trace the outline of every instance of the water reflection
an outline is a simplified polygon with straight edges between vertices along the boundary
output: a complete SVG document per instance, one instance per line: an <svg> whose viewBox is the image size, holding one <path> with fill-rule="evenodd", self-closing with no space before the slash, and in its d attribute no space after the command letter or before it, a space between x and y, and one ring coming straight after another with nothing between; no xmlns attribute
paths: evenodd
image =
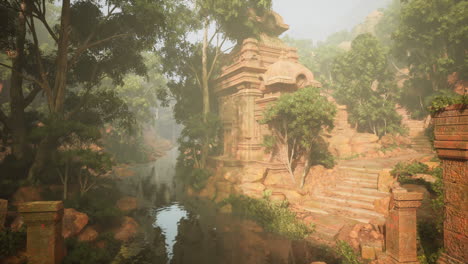
<svg viewBox="0 0 468 264"><path fill-rule="evenodd" d="M173 255L173 247L176 241L176 237L178 233L178 229L180 222L187 218L187 212L182 206L177 203L174 203L167 207L156 209L155 213L155 221L152 227L159 227L162 231L165 237L166 251L168 255L168 259L171 260Z"/></svg>
<svg viewBox="0 0 468 264"><path fill-rule="evenodd" d="M217 213L215 206L210 202L191 197L187 199L182 191L183 187L174 181L175 167L175 161L178 153L173 149L167 156L153 163L135 167L136 177L129 178L122 188L130 195L136 196L143 207L135 217L143 230L141 237L136 242L145 248L137 261L132 263L177 264L304 264L308 264L313 261L324 261L329 264L338 263L333 253L324 248L305 241L294 241L266 232L254 222L231 215Z"/></svg>

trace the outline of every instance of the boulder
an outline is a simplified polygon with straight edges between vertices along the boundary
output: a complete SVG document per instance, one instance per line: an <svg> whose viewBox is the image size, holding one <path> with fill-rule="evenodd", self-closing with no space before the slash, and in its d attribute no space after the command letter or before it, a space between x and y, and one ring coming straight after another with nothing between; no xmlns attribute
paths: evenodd
<svg viewBox="0 0 468 264"><path fill-rule="evenodd" d="M393 177L390 172L392 170L387 169L380 171L378 178L378 190L382 192L386 192L388 193L393 185L396 181L396 178Z"/></svg>
<svg viewBox="0 0 468 264"><path fill-rule="evenodd" d="M440 166L441 165L440 162L436 162L426 161L428 162L424 162L422 163L428 166L430 170L434 169Z"/></svg>
<svg viewBox="0 0 468 264"><path fill-rule="evenodd" d="M20 215L18 215L10 225L11 230L16 232L20 230L23 226L24 224L24 220L22 216Z"/></svg>
<svg viewBox="0 0 468 264"><path fill-rule="evenodd" d="M373 247L369 245L361 245L361 255L362 259L369 260L374 260L376 256L375 250L374 247Z"/></svg>
<svg viewBox="0 0 468 264"><path fill-rule="evenodd" d="M250 197L257 198L262 198L263 196L263 191L265 190L265 186L263 184L259 183L245 183L239 186L239 187L242 193Z"/></svg>
<svg viewBox="0 0 468 264"><path fill-rule="evenodd" d="M391 198L390 195L389 196L375 200L373 204L374 204L374 211L378 213L385 215L383 216L388 216L389 210L389 206Z"/></svg>
<svg viewBox="0 0 468 264"><path fill-rule="evenodd" d="M266 168L262 167L248 167L243 170L242 181L243 183L247 183L258 182L263 180L266 174Z"/></svg>
<svg viewBox="0 0 468 264"><path fill-rule="evenodd" d="M238 170L228 170L223 173L223 178L227 181L234 184L239 183L241 179L240 180L240 175Z"/></svg>
<svg viewBox="0 0 468 264"><path fill-rule="evenodd" d="M427 182L431 183L435 183L437 180L437 178L431 175L427 174L418 174L414 175L410 178L417 179L421 179Z"/></svg>
<svg viewBox="0 0 468 264"><path fill-rule="evenodd" d="M76 209L70 208L65 208L64 211L63 221L62 236L65 238L71 237L79 234L87 224L89 219L87 215L87 214L74 210Z"/></svg>
<svg viewBox="0 0 468 264"><path fill-rule="evenodd" d="M220 202L225 199L229 197L232 194L233 190L232 184L228 182L223 182L223 181L221 182L217 182L216 185L216 197L215 202Z"/></svg>
<svg viewBox="0 0 468 264"><path fill-rule="evenodd" d="M120 226L115 232L114 238L117 240L125 242L129 240L134 237L137 233L139 225L138 224L133 218L126 216L125 216Z"/></svg>
<svg viewBox="0 0 468 264"><path fill-rule="evenodd" d="M93 241L98 237L98 233L93 227L89 226L88 226L79 234L78 239L79 241L84 242L88 242Z"/></svg>
<svg viewBox="0 0 468 264"><path fill-rule="evenodd" d="M13 194L12 199L12 201L13 205L18 206L19 203L31 202L35 201L39 201L43 200L42 195L41 196L42 189L38 187L30 186L23 186L25 187L21 187Z"/></svg>
<svg viewBox="0 0 468 264"><path fill-rule="evenodd" d="M199 194L200 197L206 198L211 200L211 199L215 198L216 194L216 188L215 184L216 184L214 177L210 177L204 189L201 190Z"/></svg>
<svg viewBox="0 0 468 264"><path fill-rule="evenodd" d="M116 204L116 207L123 212L129 212L134 210L137 209L138 205L137 198L133 197L124 197L120 199L119 199Z"/></svg>

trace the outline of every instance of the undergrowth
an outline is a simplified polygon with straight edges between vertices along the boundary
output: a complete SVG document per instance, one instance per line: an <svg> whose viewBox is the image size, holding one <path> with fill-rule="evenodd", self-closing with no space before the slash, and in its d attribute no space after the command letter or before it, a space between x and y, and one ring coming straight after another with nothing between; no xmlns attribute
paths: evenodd
<svg viewBox="0 0 468 264"><path fill-rule="evenodd" d="M346 242L341 240L338 240L336 246L337 255L338 253L342 258L342 264L361 264L357 255L354 251L352 247Z"/></svg>
<svg viewBox="0 0 468 264"><path fill-rule="evenodd" d="M267 194L263 199L256 199L241 195L239 196L231 196L220 203L220 207L230 203L233 209L233 213L255 221L260 225L268 232L276 233L291 239L303 239L313 232L314 228L313 226L308 226L297 219L294 213L289 210L287 202L277 203L270 201Z"/></svg>

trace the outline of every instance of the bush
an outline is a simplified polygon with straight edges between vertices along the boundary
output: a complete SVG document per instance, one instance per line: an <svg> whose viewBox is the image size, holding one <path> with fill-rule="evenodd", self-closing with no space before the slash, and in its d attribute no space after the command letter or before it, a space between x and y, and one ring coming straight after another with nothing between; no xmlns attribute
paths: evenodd
<svg viewBox="0 0 468 264"><path fill-rule="evenodd" d="M468 105L468 95L460 95L453 93L451 93L451 94L435 96L432 100L429 107L429 111L433 114L443 110L446 106L457 104Z"/></svg>
<svg viewBox="0 0 468 264"><path fill-rule="evenodd" d="M26 230L24 226L22 229L16 232L11 230L12 229L6 229L2 231L0 231L0 260L3 258L10 256L15 256L19 250L21 250L25 249L26 245Z"/></svg>
<svg viewBox="0 0 468 264"><path fill-rule="evenodd" d="M220 207L226 204L231 204L233 208L234 213L255 221L265 229L266 231L276 233L291 239L303 239L313 232L313 227L309 227L297 219L294 213L289 210L286 201L280 204L269 201L267 191L264 199L256 199L245 196L231 196L220 203Z"/></svg>
<svg viewBox="0 0 468 264"><path fill-rule="evenodd" d="M63 259L63 264L94 264L111 263L114 258L117 254L120 248L120 242L116 241L113 237L113 233L107 233L99 236L96 241L99 242L104 242L105 246L104 248L95 247L91 244L87 242L80 242L75 238L71 238L66 240L66 244L68 255Z"/></svg>
<svg viewBox="0 0 468 264"><path fill-rule="evenodd" d="M410 163L398 162L392 170L391 172L392 176L397 177L400 183L407 183L408 177L418 174L428 174L430 170L428 166L420 162L416 162Z"/></svg>
<svg viewBox="0 0 468 264"><path fill-rule="evenodd" d="M106 225L113 224L123 216L123 212L122 212L115 206L117 201L120 199L121 195L116 186L111 186L107 188L101 186L100 188L92 189L83 195L78 195L72 198L65 201L63 205L67 208L73 208L81 212L85 213L89 216L90 224L98 224L108 226Z"/></svg>
<svg viewBox="0 0 468 264"><path fill-rule="evenodd" d="M358 258L358 257L351 246L346 242L338 239L337 244L337 253L342 256L342 264L361 264L361 263Z"/></svg>

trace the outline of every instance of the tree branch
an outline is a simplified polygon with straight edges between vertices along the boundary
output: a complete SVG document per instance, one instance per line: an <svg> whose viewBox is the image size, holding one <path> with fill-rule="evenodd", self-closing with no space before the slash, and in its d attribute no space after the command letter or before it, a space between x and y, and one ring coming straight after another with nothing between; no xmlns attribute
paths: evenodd
<svg viewBox="0 0 468 264"><path fill-rule="evenodd" d="M40 86L34 86L33 90L28 94L24 100L24 108L25 108L31 104L34 100L37 95L42 89Z"/></svg>
<svg viewBox="0 0 468 264"><path fill-rule="evenodd" d="M39 85L42 86L43 84L39 81L33 77L29 76L26 75L22 73L17 71L12 67L3 63L0 63L0 66L2 66L16 72L17 73L24 79L29 81L34 82Z"/></svg>
<svg viewBox="0 0 468 264"><path fill-rule="evenodd" d="M120 34L111 36L95 42L90 44L85 43L85 44L78 48L73 56L70 61L70 65L73 65L81 54L86 50L90 48L94 47L111 40L122 37L131 35L129 34L131 33L123 33L125 34Z"/></svg>
<svg viewBox="0 0 468 264"><path fill-rule="evenodd" d="M211 74L212 74L216 64L216 62L221 52L221 49L227 39L227 37L224 37L224 38L221 43L222 44L219 44L216 50L215 56L212 62L208 75L208 80L211 76Z"/></svg>

